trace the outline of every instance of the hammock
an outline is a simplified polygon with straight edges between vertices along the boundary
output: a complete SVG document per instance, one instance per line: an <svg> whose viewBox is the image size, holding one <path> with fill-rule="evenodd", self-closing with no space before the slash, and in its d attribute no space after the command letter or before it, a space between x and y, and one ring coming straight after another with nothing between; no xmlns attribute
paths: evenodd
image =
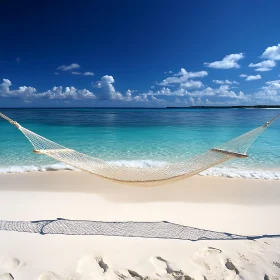
<svg viewBox="0 0 280 280"><path fill-rule="evenodd" d="M118 166L98 158L95 158L60 145L37 134L23 127L19 124L1 113L0 116L16 126L26 137L34 147L33 153L45 155L78 169L92 173L101 177L130 184L150 185L157 185L183 179L192 176L212 167L234 158L244 158L248 157L247 150L256 139L276 118L280 117L280 114L268 122L264 125L246 133L234 139L208 151L185 161L167 165L162 167L148 168Z"/></svg>

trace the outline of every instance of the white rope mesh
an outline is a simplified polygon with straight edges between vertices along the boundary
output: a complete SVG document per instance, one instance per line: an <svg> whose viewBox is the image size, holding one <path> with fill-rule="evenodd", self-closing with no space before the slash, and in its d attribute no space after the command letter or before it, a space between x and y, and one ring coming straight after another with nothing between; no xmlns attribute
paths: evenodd
<svg viewBox="0 0 280 280"><path fill-rule="evenodd" d="M162 167L148 168L118 166L108 162L78 152L60 145L41 136L23 127L0 113L0 115L16 126L27 138L34 147L34 152L46 155L56 160L79 169L95 174L102 177L131 184L152 185L156 185L185 178L199 173L209 168L234 158L247 157L246 152L251 145L260 134L272 121L276 119L279 115L265 125L255 129L219 146L204 153L182 162L166 165Z"/></svg>

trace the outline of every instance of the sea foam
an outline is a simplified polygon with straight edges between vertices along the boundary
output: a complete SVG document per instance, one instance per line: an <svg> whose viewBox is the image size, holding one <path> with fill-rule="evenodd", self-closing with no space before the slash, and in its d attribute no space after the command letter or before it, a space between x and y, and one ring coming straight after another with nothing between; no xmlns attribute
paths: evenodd
<svg viewBox="0 0 280 280"><path fill-rule="evenodd" d="M270 180L280 180L280 169L276 170L255 169L241 169L230 167L217 167L215 168L211 168L200 173L199 175L204 176L222 177L233 178L257 179ZM0 174L7 173L19 173L40 171L41 172L50 171L69 170L78 171L74 168L61 163L57 163L59 164L54 164L42 166L36 166L32 165L28 166L16 166L0 167ZM108 163L118 166L134 167L145 168L150 168L163 167L169 163L164 161L144 160L117 160L115 161L108 161Z"/></svg>
<svg viewBox="0 0 280 280"><path fill-rule="evenodd" d="M231 167L226 168L225 167L221 168L213 168L203 171L198 175L205 176L221 177L234 178L255 179L272 180L280 180L280 170L253 170L230 168Z"/></svg>
<svg viewBox="0 0 280 280"><path fill-rule="evenodd" d="M36 166L32 165L22 166L14 166L0 167L0 174L11 173L18 173L31 172L38 171L42 172L46 171L50 171L69 170L74 170L74 168L61 163L62 164L58 163L59 164L54 164L43 166Z"/></svg>

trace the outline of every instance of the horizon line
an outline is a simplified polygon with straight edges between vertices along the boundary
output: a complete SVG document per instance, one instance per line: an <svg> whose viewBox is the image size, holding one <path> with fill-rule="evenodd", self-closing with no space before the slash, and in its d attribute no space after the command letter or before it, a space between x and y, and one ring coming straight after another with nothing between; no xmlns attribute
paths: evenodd
<svg viewBox="0 0 280 280"><path fill-rule="evenodd" d="M280 110L280 105L216 105L218 106L212 105L196 105L194 106L175 106L155 107L82 107L84 106L79 107L75 106L71 107L0 107L0 109L52 109L178 109L182 108L183 109L187 109L212 108L264 108L279 108Z"/></svg>

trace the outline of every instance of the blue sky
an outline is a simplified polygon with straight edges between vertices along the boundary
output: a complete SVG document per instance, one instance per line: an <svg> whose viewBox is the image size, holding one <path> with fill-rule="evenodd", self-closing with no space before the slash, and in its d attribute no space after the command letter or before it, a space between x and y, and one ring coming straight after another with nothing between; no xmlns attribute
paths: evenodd
<svg viewBox="0 0 280 280"><path fill-rule="evenodd" d="M152 107L204 105L280 104L280 33L279 0L255 1L231 0L225 1L185 1L156 1L99 1L1 1L0 28L1 32L0 59L0 107L104 106L123 107L129 106Z"/></svg>

